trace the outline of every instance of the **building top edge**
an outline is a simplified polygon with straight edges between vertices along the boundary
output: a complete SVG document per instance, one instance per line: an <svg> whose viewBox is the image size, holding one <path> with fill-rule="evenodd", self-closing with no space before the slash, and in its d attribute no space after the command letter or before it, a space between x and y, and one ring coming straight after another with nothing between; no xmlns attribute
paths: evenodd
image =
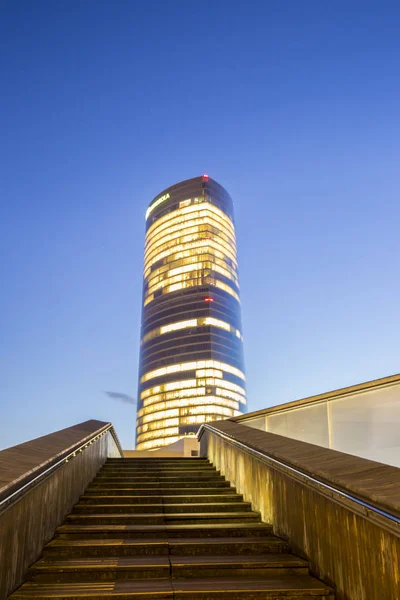
<svg viewBox="0 0 400 600"><path fill-rule="evenodd" d="M228 193L219 182L205 174L198 176L179 181L167 187L162 190L155 196L151 200L148 205L148 209L151 205L161 197L167 194L184 185L192 183L200 183L198 184L207 183L211 183L215 184L220 187L224 190L227 195Z"/></svg>

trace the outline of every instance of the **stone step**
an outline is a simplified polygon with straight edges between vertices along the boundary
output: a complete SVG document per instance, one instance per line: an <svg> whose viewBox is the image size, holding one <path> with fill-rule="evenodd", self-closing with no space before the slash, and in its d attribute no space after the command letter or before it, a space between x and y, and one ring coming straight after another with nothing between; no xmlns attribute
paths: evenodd
<svg viewBox="0 0 400 600"><path fill-rule="evenodd" d="M79 539L92 538L112 539L119 538L136 538L139 540L144 538L151 539L160 539L160 536L166 538L179 538L186 539L192 537L200 538L213 537L250 537L268 536L272 535L272 526L267 524L258 522L234 523L229 523L176 524L160 525L115 525L111 524L91 525L69 524L62 525L56 529L56 538Z"/></svg>
<svg viewBox="0 0 400 600"><path fill-rule="evenodd" d="M239 556L243 555L289 553L289 546L286 541L271 535L255 537L217 537L180 539L167 537L134 539L127 538L105 539L92 538L82 539L67 539L62 538L54 539L45 546L43 556L49 560L91 557L112 557L153 555L204 556Z"/></svg>
<svg viewBox="0 0 400 600"><path fill-rule="evenodd" d="M99 471L99 473L108 472L142 472L145 470L155 472L169 472L173 473L178 472L192 472L203 471L207 472L212 471L216 471L216 467L210 464L196 465L167 465L159 467L149 465L135 466L137 465L128 466L124 464L120 466L112 465L104 465Z"/></svg>
<svg viewBox="0 0 400 600"><path fill-rule="evenodd" d="M138 477L96 477L91 483L92 486L103 485L111 486L128 485L134 485L138 487L154 484L157 486L162 484L167 487L173 484L176 486L183 484L187 487L203 483L206 485L214 484L218 485L223 482L226 482L225 478L217 475L213 476L201 477L152 477L145 475Z"/></svg>
<svg viewBox="0 0 400 600"><path fill-rule="evenodd" d="M199 464L204 463L211 464L208 459L201 456L194 456L185 458L181 456L173 457L160 458L149 456L150 457L134 458L108 458L104 464L108 465L113 464L122 465L120 464L130 465L134 463L143 464L147 462L153 465L178 464L181 463L185 465L194 464Z"/></svg>
<svg viewBox="0 0 400 600"><path fill-rule="evenodd" d="M189 469L187 470L208 469L214 469L217 467L211 463L207 462L196 461L191 463L183 463L179 464L173 463L160 464L151 462L147 463L128 464L122 461L120 464L111 464L105 463L99 470L110 469L116 469L114 470L122 469L126 470L133 469L143 469L147 468L157 470L162 469L160 470L168 469L172 470L177 469L182 470Z"/></svg>
<svg viewBox="0 0 400 600"><path fill-rule="evenodd" d="M216 523L230 523L261 522L260 512L249 511L238 512L219 512L213 513L209 512L201 513L175 513L165 514L161 513L151 514L150 513L142 514L123 513L117 514L88 514L72 513L66 517L65 524L100 525L118 525L122 524L139 525L145 525L177 524L186 523L196 525Z"/></svg>
<svg viewBox="0 0 400 600"><path fill-rule="evenodd" d="M132 479L139 480L143 478L154 479L164 479L187 480L192 481L198 479L203 479L223 477L220 472L215 470L203 471L181 470L183 471L152 471L145 469L138 471L103 471L98 473L93 481L99 479Z"/></svg>
<svg viewBox="0 0 400 600"><path fill-rule="evenodd" d="M54 539L45 546L43 553L44 558L51 560L74 558L114 557L145 556L160 556L169 554L169 549L168 540L159 536L159 538L148 538L144 537L139 540L127 538L103 539L94 538L88 535L86 539L69 539L68 536Z"/></svg>
<svg viewBox="0 0 400 600"><path fill-rule="evenodd" d="M152 600L156 599L184 600L212 600L225 598L231 600L277 600L281 598L288 600L333 600L333 594L331 589L311 576L288 573L275 578L235 578L167 579L157 579L141 581L108 581L84 584L76 583L43 584L30 582L25 584L11 596L9 600L23 600L27 598L39 598L43 600L51 600L55 598L68 600L89 597L93 600L113 600L117 598L121 600Z"/></svg>
<svg viewBox="0 0 400 600"><path fill-rule="evenodd" d="M118 481L96 480L96 479L91 482L91 488L112 488L116 489L120 488L133 487L137 489L141 489L162 487L166 489L172 489L174 488L183 489L183 488L192 490L198 487L206 488L211 487L230 487L230 483L222 478L217 478L213 479L202 479L191 481L184 480L170 481L163 480L157 481L143 481L125 480L120 482Z"/></svg>
<svg viewBox="0 0 400 600"><path fill-rule="evenodd" d="M117 472L122 471L142 471L146 469L150 469L152 471L171 471L171 473L176 471L180 472L189 471L216 471L216 466L209 464L173 465L167 465L159 466L151 464L143 465L108 465L106 464L100 468L99 474L105 471L113 471Z"/></svg>
<svg viewBox="0 0 400 600"><path fill-rule="evenodd" d="M170 578L171 564L168 556L155 556L149 555L145 557L109 557L86 558L63 560L54 560L50 561L45 559L40 560L29 569L27 580L39 583L78 583L130 579L128 580L145 579L166 579Z"/></svg>
<svg viewBox="0 0 400 600"><path fill-rule="evenodd" d="M214 470L217 468L215 466L209 463L185 464L176 465L172 464L161 465L149 464L134 464L128 465L124 463L120 465L105 464L101 467L100 472L108 470L117 471L141 471L145 469L148 469L156 471L163 471L167 470L172 472L175 471L183 471L210 470Z"/></svg>
<svg viewBox="0 0 400 600"><path fill-rule="evenodd" d="M289 553L289 544L284 540L272 535L272 530L269 535L254 537L251 531L248 536L238 537L216 537L212 538L206 537L198 538L194 537L186 539L172 539L168 538L169 551L170 555L212 556L247 555L271 553Z"/></svg>
<svg viewBox="0 0 400 600"><path fill-rule="evenodd" d="M171 496L146 496L131 496L93 495L84 495L80 497L79 504L92 505L110 504L139 505L154 504L152 505L180 504L190 504L194 503L227 504L239 502L243 502L243 496L239 494L192 495L180 495L176 494Z"/></svg>
<svg viewBox="0 0 400 600"><path fill-rule="evenodd" d="M196 579L200 574L205 577L273 577L294 571L299 574L308 574L308 562L291 554L278 553L280 554L267 554L244 556L236 556L232 555L224 556L182 556L174 555L169 557L171 568L172 577L177 579L182 578L187 578Z"/></svg>
<svg viewBox="0 0 400 600"><path fill-rule="evenodd" d="M196 579L200 571L204 577L267 577L280 575L294 571L304 574L308 574L308 562L289 554L280 554L272 554L244 556L168 556L126 557L102 558L104 557L55 560L41 559L29 569L27 580L39 583L96 582L96 581L130 579L128 580L144 579L189 578Z"/></svg>
<svg viewBox="0 0 400 600"><path fill-rule="evenodd" d="M116 496L126 495L131 496L141 496L146 495L163 496L182 495L182 489L179 487L166 487L161 485L158 487L148 487L140 489L136 486L126 486L122 487L106 486L99 486L93 487L89 486L86 490L85 495L87 497L91 495L102 495L109 496L110 494ZM195 496L196 495L217 495L226 494L230 495L236 493L236 488L232 487L228 485L214 487L192 487L187 493L187 495Z"/></svg>
<svg viewBox="0 0 400 600"><path fill-rule="evenodd" d="M156 504L125 504L120 501L120 504L113 503L111 504L99 503L95 504L79 503L74 506L73 513L88 514L113 514L117 513L130 514L144 514L148 513L153 514L168 514L187 513L185 514L212 512L236 512L251 511L251 503L247 502L215 503L203 503L163 504L160 503Z"/></svg>

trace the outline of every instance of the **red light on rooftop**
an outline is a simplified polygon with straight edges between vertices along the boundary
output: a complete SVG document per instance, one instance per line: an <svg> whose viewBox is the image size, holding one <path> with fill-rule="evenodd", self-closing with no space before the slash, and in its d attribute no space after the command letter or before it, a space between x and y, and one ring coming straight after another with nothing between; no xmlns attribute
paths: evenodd
<svg viewBox="0 0 400 600"><path fill-rule="evenodd" d="M203 300L206 302L214 302L214 299L209 297L207 297Z"/></svg>
<svg viewBox="0 0 400 600"><path fill-rule="evenodd" d="M209 178L210 177L206 174L203 174L203 180L208 180Z"/></svg>

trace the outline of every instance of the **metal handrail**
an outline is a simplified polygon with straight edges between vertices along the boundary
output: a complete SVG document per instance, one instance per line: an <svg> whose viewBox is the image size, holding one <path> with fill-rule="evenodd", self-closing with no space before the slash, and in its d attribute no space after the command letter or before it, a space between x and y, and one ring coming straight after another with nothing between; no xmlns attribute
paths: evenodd
<svg viewBox="0 0 400 600"><path fill-rule="evenodd" d="M210 430L210 432L242 448L248 453L255 455L263 462L268 463L272 463L292 473L305 479L314 486L335 494L360 506L366 511L368 517L368 511L390 520L394 524L400 528L400 518L360 499L353 495L314 477L299 469L293 467L289 464L271 457L264 453L234 438L234 437L220 431L209 424L202 424L197 434L198 441L205 430Z"/></svg>
<svg viewBox="0 0 400 600"><path fill-rule="evenodd" d="M85 442L66 455L61 458L36 476L0 501L0 513L5 505L9 504L14 499L38 483L42 479L49 475L53 471L59 467L64 463L67 463L78 454L82 453L84 449L91 445L101 437L110 431L121 453L122 453L119 441L115 433L112 423L108 423L98 434L99 430L90 437L87 438Z"/></svg>

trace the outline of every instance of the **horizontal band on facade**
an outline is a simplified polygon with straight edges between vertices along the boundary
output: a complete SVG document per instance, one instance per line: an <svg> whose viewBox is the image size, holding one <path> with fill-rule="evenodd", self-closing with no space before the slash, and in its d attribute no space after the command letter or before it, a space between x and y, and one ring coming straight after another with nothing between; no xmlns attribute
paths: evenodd
<svg viewBox="0 0 400 600"><path fill-rule="evenodd" d="M142 337L141 344L156 337L164 334L184 329L188 329L199 328L205 326L211 326L219 328L229 332L235 335L240 339L242 339L242 335L240 331L224 321L211 316L174 322L152 330L152 331Z"/></svg>
<svg viewBox="0 0 400 600"><path fill-rule="evenodd" d="M218 361L212 360L205 361L204 359L200 361L195 361L171 365L145 373L141 378L140 381L142 383L151 379L157 377L167 374L177 373L177 372L209 368L216 368L228 373L232 373L245 381L245 376L243 372L227 363L222 363Z"/></svg>

